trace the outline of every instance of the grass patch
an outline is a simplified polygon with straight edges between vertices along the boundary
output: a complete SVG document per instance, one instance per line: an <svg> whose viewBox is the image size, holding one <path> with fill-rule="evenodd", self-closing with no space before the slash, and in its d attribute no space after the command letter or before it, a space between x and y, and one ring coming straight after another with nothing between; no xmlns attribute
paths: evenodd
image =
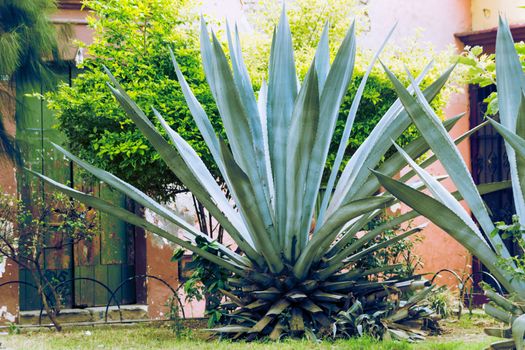
<svg viewBox="0 0 525 350"><path fill-rule="evenodd" d="M315 342L303 340L286 340L278 343L264 342L256 342L252 343L221 341L208 341L202 340L199 332L189 331L177 337L170 328L165 325L116 326L110 327L105 326L76 328L67 328L61 333L48 330L22 332L22 334L0 336L0 349L67 350L80 349L85 350L98 349L141 349L225 350L253 349L258 350L338 349L419 350L446 350L459 349L472 350L483 349L496 339L483 334L482 330L484 326L493 325L492 320L480 315L471 316L465 315L459 321L452 319L442 322L445 331L443 335L428 337L426 341L413 344L395 341L377 341L368 337L346 340Z"/></svg>

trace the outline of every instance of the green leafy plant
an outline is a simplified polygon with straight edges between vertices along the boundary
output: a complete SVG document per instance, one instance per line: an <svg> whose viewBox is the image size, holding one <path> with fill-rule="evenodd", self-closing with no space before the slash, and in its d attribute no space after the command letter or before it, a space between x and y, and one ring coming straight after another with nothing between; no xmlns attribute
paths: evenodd
<svg viewBox="0 0 525 350"><path fill-rule="evenodd" d="M47 314L57 330L62 330L56 317L60 311L62 300L60 293L54 286L59 282L48 277L43 264L45 252L54 249L62 249L67 246L71 246L80 241L89 240L98 233L99 227L97 217L94 211L80 204L61 193L57 192L52 194L44 201L35 194L31 197L32 207L26 206L22 200L8 194L0 193L0 257L8 259L29 272Z"/></svg>
<svg viewBox="0 0 525 350"><path fill-rule="evenodd" d="M15 94L14 81L19 86L30 86L35 83L46 85L53 83L54 75L51 68L52 64L50 58L54 59L55 65L60 64L62 57L59 47L59 43L67 40L69 36L68 26L56 26L49 20L49 16L57 10L56 1L52 0L3 0L0 4L0 99L3 105L0 111L0 158L12 159L21 165L21 158L14 139L7 131L4 122L11 116L6 107L14 104Z"/></svg>
<svg viewBox="0 0 525 350"><path fill-rule="evenodd" d="M63 82L56 91L52 91L45 95L49 108L55 112L59 129L69 139L71 149L84 159L112 173L157 199L167 201L174 198L177 193L185 190L181 182L165 164L115 100L109 90L104 87L107 79L102 66L107 67L150 118L154 117L152 105L164 116L169 125L188 141L207 165L214 177L221 178L212 157L191 116L172 68L168 47L172 47L184 68L184 72L206 111L213 126L220 130L221 122L199 62L198 33L193 28L193 17L188 17L195 6L184 0L87 0L83 3L89 10L88 25L93 31L93 43L87 46L80 42L76 43L85 50L85 59L79 66L79 74L73 77L71 86Z"/></svg>
<svg viewBox="0 0 525 350"><path fill-rule="evenodd" d="M203 108L191 90L173 54L173 65L188 107L233 198L229 200L196 151L173 129L157 110L153 109L156 119L149 119L109 71L110 89L121 106L169 168L224 228L236 245L229 247L216 243L212 252L196 244L197 239L212 243L210 238L132 185L105 171L95 167L56 145L65 156L112 187L183 229L187 235L182 238L126 210L57 182L43 175L32 172L53 187L93 207L158 235L227 270L232 274L222 292L235 307L214 332L252 339L264 336L275 339L285 336L312 334L316 337L329 335L336 315L359 300L365 314L381 311L387 300L411 293L411 298L384 313L391 328L411 317L410 308L429 293L428 282L416 276L400 277L392 272L398 265L392 264L370 269L354 268L357 261L421 231L422 225L367 247L363 247L388 230L420 215L413 210L360 235L361 228L398 200L380 190L380 183L369 171L375 168L390 175L397 174L407 163L403 151L418 159L430 147L421 136L381 163L391 146L391 140L398 139L411 123L411 119L398 100L390 107L366 140L351 158L340 175L338 171L369 74L379 53L372 60L353 100L328 183L317 211L316 204L340 106L352 78L355 54L355 26L351 26L331 64L327 47L328 31L325 26L313 61L303 81L299 85L296 74L290 29L284 12L276 29L270 57L268 83L263 83L256 99L241 52L237 30L227 30L231 67L221 44L212 31L211 41L205 21L201 20L201 52L204 69L224 127L218 134ZM424 91L425 100L433 100L453 70L449 69ZM459 116L438 124L447 131L459 120ZM489 186L480 190L488 192L499 186ZM432 164L436 158L427 158L425 165ZM458 143L468 137L468 133L454 141ZM422 188L421 183L413 183L414 188ZM416 82L410 88L418 91ZM423 70L418 81L426 74Z"/></svg>
<svg viewBox="0 0 525 350"><path fill-rule="evenodd" d="M433 311L443 319L446 319L453 315L454 301L458 299L458 296L452 293L448 286L443 286L433 291L428 298L429 306Z"/></svg>
<svg viewBox="0 0 525 350"><path fill-rule="evenodd" d="M154 119L153 105L162 114L172 129L176 130L194 148L214 177L224 183L213 157L194 122L172 68L167 46L172 47L190 87L206 112L215 130L222 131L221 120L198 58L198 26L191 15L197 8L194 2L177 0L88 0L84 2L91 12L87 23L93 30L93 43L87 46L77 43L87 51L79 74L73 77L71 86L63 84L45 96L49 108L54 111L58 121L58 127L68 138L72 152L94 165L112 173L158 200L169 201L185 189L182 183L169 169L113 98L110 91L102 88L105 83L104 65L109 69L148 117ZM301 1L290 3L289 13L298 77L303 79L315 54L318 32L326 18L330 18L329 32L332 36L329 45L329 56L333 58L353 14L361 11L354 0L336 1ZM247 17L254 30L239 34L244 50L244 59L255 90L259 89L266 74L273 27L278 20L279 4L273 0L259 2ZM367 76L367 85L360 97L361 101L353 125L352 137L348 139L340 170L363 142L396 98L395 92L380 69L373 68ZM356 51L356 62L352 80L343 100L334 130L334 136L325 165L330 171L333 166L349 112L373 54ZM430 47L406 43L407 52L394 51L392 47L383 58L397 70L402 70L405 63L414 72L422 72ZM433 54L435 63L422 78L421 86L428 87L450 62L450 51ZM439 110L443 109L453 85L448 82L432 100L432 105ZM418 136L414 127L409 127L398 140L404 146ZM324 171L323 184L328 181L329 171ZM150 168L157 168L157 173L149 172Z"/></svg>
<svg viewBox="0 0 525 350"><path fill-rule="evenodd" d="M221 290L227 289L227 280L232 276L230 271L201 257L193 253L191 262L184 266L191 271L191 275L184 283L184 289L187 301L199 300L205 300L205 314L208 318L208 325L211 327L217 324L223 317L225 312L220 307L222 296ZM212 254L219 256L220 251L219 242L206 240L201 237L196 237L195 242L198 247ZM184 257L184 249L178 249L173 256L172 261L177 261Z"/></svg>
<svg viewBox="0 0 525 350"><path fill-rule="evenodd" d="M177 337L181 337L185 335L186 329L180 317L181 310L181 306L177 297L171 296L167 301L165 305L168 309L168 312L166 314L167 319L171 321L169 324L170 329L174 332Z"/></svg>
<svg viewBox="0 0 525 350"><path fill-rule="evenodd" d="M404 155L414 171L430 191L432 197L378 172L374 172L380 182L389 192L432 221L447 232L478 258L518 302L517 304L486 288L486 294L493 302L485 305L485 312L503 322L513 324L509 330L486 330L488 334L514 338L498 344L498 348L523 348L525 329L525 316L522 302L525 298L525 281L514 277L520 267L521 259L510 255L491 219L478 191L458 150L446 132L439 124L437 117L417 87L415 97L406 91L393 74L389 73L403 104L421 133L428 142L436 157L440 160L480 226L476 225L470 215L448 191L407 155ZM516 51L508 24L500 18L496 44L495 67L500 123L490 118L480 127L489 123L503 136L510 166L514 202L519 221L505 227L506 235L515 231L521 234L525 212L525 201L522 177L525 167L523 161L525 154L525 100L523 95L525 84L525 79L519 57ZM501 264L502 258L509 266Z"/></svg>
<svg viewBox="0 0 525 350"><path fill-rule="evenodd" d="M519 280L525 281L525 260L523 254L525 247L525 229L521 224L518 215L512 215L512 223L508 224L504 222L495 222L495 228L491 235L500 235L505 240L510 240L514 245L518 253L519 254L506 258L500 258L499 264L502 268L507 270L513 277Z"/></svg>

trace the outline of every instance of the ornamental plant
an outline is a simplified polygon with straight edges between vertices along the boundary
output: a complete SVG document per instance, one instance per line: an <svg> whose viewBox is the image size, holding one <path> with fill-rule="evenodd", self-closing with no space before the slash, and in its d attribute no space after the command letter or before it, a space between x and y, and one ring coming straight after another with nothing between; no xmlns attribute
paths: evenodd
<svg viewBox="0 0 525 350"><path fill-rule="evenodd" d="M115 175L145 192L157 200L168 202L186 188L166 165L114 99L111 92L103 88L107 79L102 67L106 66L149 118L154 119L153 105L161 113L171 127L191 144L212 174L224 183L220 172L188 109L171 63L168 47L172 47L186 79L216 130L223 130L220 117L206 80L199 58L199 25L192 14L198 7L193 0L84 0L88 14L88 24L93 32L93 42L88 45L77 43L84 51L84 60L78 66L78 75L73 75L71 85L64 83L56 90L44 95L48 105L56 117L58 129L69 139L69 149L85 160ZM295 54L297 74L302 81L314 54L319 37L318 33L326 18L330 19L329 31L332 35L329 47L330 58L335 57L337 45L343 38L352 16L359 7L353 0L327 2L323 0L308 1L302 0L290 3L289 14ZM266 74L273 27L278 20L280 6L273 1L259 1L257 5L246 5L250 24L255 29L244 37L240 34L244 49L243 54L254 89L258 91ZM396 98L395 92L380 69L375 67L369 74L353 126L353 136L349 140L339 171L366 138ZM350 108L373 53L366 55L357 51L352 80L342 102L334 132L334 140L340 140ZM392 57L402 57L413 72L422 71L430 47L411 44L403 45L405 52L395 51L383 58L397 71L404 69L400 60ZM425 87L429 86L449 64L450 55L446 53L433 56L435 63L423 78L421 84ZM448 82L432 101L432 105L440 110L445 104L452 85ZM337 153L338 143L332 142L325 166L331 170ZM399 142L404 145L418 137L412 126L404 132ZM259 8L274 3L269 14ZM323 185L328 181L329 171L324 171ZM250 13L258 17L265 26L252 19ZM248 6L256 6L256 12L250 11ZM151 167L158 170L154 173L150 172Z"/></svg>
<svg viewBox="0 0 525 350"><path fill-rule="evenodd" d="M434 154L441 162L469 207L479 226L473 220L471 216L451 194L408 155L401 152L416 174L427 185L432 197L376 171L373 171L381 183L388 191L450 234L480 260L505 288L510 295L508 299L485 286L485 292L491 302L485 305L485 313L511 326L506 329L485 329L487 334L511 339L493 344L494 348L503 349L522 349L524 345L525 325L525 279L521 278L522 258L510 255L499 234L502 230L503 237L516 239L516 235L522 236L517 242L522 242L525 217L525 202L523 182L523 175L525 171L525 78L520 60L507 22L500 18L496 44L495 67L495 81L498 91L499 122L490 118L480 126L490 123L505 140L505 147L510 167L512 187L516 213L513 223L506 226L500 223L495 227L467 168L458 150L439 122L435 114L426 101L422 92L416 87L416 95L412 96L399 82L393 74L389 74L402 102L416 126L429 144Z"/></svg>
<svg viewBox="0 0 525 350"><path fill-rule="evenodd" d="M255 94L243 59L237 30L227 30L230 63L215 33L210 34L202 18L200 38L202 60L209 86L216 103L224 130L216 130L189 86L172 52L174 68L188 107L232 196L229 200L198 154L178 132L172 129L160 112L153 108L155 119L149 119L108 70L109 88L123 109L169 168L219 222L235 243L236 248L216 243L213 251L201 248L203 240L211 242L210 238L132 185L105 171L91 165L56 145L65 156L110 186L185 230L186 236L182 237L155 225L127 210L59 183L41 174L35 174L57 189L91 206L160 236L231 272L221 291L226 298L222 306L229 311L222 326L212 331L250 339L269 335L271 339L308 333L318 336L359 334L364 322L378 337L386 333L406 339L419 338L418 334L400 323L428 316L429 312L419 304L431 290L427 282L416 276L401 277L394 272L397 265L392 263L373 268L355 265L359 260L419 232L424 227L418 226L369 246L364 246L388 230L418 216L417 211L408 212L360 235L360 230L398 200L380 190L380 183L369 171L374 168L390 175L397 174L407 163L403 151L417 158L429 149L425 138L418 138L381 163L392 144L412 122L399 100L391 106L339 176L338 172L367 80L379 52L375 56L361 82L351 106L326 188L316 209L324 170L341 103L352 79L356 49L354 24L350 27L333 61L329 60L327 25L323 30L315 56L303 81L297 82L291 34L284 10L273 39L267 83ZM430 101L437 95L451 73L450 69L422 92L424 99ZM448 130L459 120L459 116L438 124ZM481 192L493 190L494 185L482 187ZM411 297L403 302L398 300L407 294ZM421 188L421 183L413 183L414 188ZM460 143L468 133L455 140ZM368 316L354 317L356 312ZM425 161L430 164L436 159L430 158ZM417 81L409 89L417 89Z"/></svg>

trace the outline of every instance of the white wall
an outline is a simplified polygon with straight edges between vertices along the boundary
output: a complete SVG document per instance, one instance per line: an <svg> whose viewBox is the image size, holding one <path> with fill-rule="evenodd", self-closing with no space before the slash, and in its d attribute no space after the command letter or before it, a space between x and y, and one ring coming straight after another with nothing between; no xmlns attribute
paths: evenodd
<svg viewBox="0 0 525 350"><path fill-rule="evenodd" d="M472 22L472 30L475 31L494 28L498 25L498 18L499 14L506 16L511 24L525 24L525 9L518 8L521 6L525 6L525 0L471 0Z"/></svg>

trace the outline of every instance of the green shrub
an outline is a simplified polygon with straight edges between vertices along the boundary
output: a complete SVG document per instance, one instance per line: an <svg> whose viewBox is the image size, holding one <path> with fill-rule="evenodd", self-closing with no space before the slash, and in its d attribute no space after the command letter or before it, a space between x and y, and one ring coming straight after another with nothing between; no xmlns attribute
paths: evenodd
<svg viewBox="0 0 525 350"><path fill-rule="evenodd" d="M72 87L62 84L57 91L47 95L49 106L57 115L59 127L68 137L71 149L82 158L107 170L161 200L170 200L181 188L181 184L161 161L145 139L117 105L109 90L105 86L107 79L102 70L103 64L109 68L152 121L152 105L159 110L173 128L189 141L215 176L222 182L220 175L200 135L186 106L169 58L168 47L173 47L177 58L192 88L217 130L223 129L200 63L197 30L194 25L197 14L193 12L191 2L183 0L142 0L116 1L88 0L84 2L98 17L89 16L89 25L94 31L94 42L87 47L87 58L81 66L83 70L73 81ZM331 44L336 48L355 8L351 0L331 5L326 13L320 10L325 8L322 2L300 0L289 10L291 26L295 36L295 51L297 58L299 75L304 75L318 40L318 33L326 18L330 18L335 39ZM378 67L369 78L354 126L354 130L342 166L367 136L396 96L389 82ZM241 39L247 48L246 62L254 81L254 88L258 89L264 76L271 36L269 32L277 19L275 8L270 6L266 10L258 13L263 18L268 19L263 27L254 21L254 32ZM353 81L342 105L326 167L331 168L351 102L366 68L369 53L360 52ZM408 55L402 59L394 47L388 48L382 58L395 70L404 69L401 63L407 57L410 71L419 72L427 60L423 54L429 48L424 46L407 48ZM435 66L423 82L424 87L433 80L448 62L448 52L437 56ZM441 110L451 89L445 89L434 101L433 106ZM403 145L415 137L415 128L409 128L398 142Z"/></svg>

